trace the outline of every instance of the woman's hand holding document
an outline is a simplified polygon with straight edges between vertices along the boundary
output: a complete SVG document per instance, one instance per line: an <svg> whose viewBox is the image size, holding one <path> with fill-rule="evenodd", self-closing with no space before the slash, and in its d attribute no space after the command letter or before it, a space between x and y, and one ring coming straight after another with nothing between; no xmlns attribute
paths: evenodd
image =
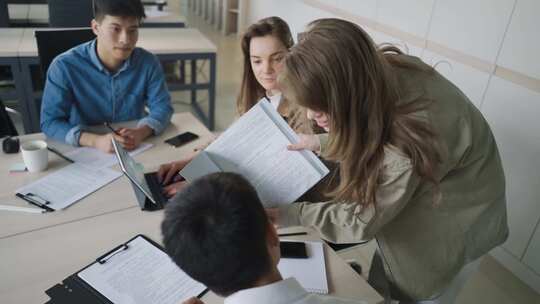
<svg viewBox="0 0 540 304"><path fill-rule="evenodd" d="M269 206L290 203L294 201L313 186L329 172L323 163L311 152L306 150L298 151L291 151L287 149L288 145L299 143L299 138L273 107L267 101L261 101L241 117L218 138L188 164L180 173L186 180L191 181L201 176L215 172L236 172L247 178L255 187L262 201Z"/></svg>

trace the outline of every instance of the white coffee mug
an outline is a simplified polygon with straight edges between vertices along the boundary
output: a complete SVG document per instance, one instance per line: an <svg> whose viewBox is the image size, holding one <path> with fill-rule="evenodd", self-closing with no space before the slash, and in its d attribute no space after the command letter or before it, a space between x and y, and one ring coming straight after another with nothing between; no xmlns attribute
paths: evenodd
<svg viewBox="0 0 540 304"><path fill-rule="evenodd" d="M22 156L24 163L26 167L29 172L37 172L42 171L47 169L48 161L48 156L47 143L42 140L31 140L33 141L28 141L21 144L21 148Z"/></svg>

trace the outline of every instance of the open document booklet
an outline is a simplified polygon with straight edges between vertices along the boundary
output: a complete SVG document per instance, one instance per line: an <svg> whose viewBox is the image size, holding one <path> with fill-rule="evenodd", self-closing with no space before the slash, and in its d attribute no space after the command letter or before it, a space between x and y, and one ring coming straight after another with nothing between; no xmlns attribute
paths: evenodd
<svg viewBox="0 0 540 304"><path fill-rule="evenodd" d="M323 163L310 151L287 151L287 145L297 143L299 139L297 135L268 101L260 101L234 123L218 138L186 166L180 173L186 180L191 181L204 175L216 172L232 172L239 173L252 183L256 189L261 200L266 206L291 203L297 199L326 175L329 171Z"/></svg>

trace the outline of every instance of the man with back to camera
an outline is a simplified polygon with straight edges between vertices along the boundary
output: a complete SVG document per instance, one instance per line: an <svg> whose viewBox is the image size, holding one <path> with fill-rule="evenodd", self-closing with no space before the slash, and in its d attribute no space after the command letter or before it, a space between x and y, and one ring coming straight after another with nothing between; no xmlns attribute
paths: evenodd
<svg viewBox="0 0 540 304"><path fill-rule="evenodd" d="M341 303L356 304L365 302L344 299L308 293L294 278L283 279L277 267L280 257L279 237L275 228L268 218L256 191L247 180L235 173L214 173L201 178L193 182L169 201L161 227L165 249L177 265L192 278L204 284L215 293L225 297L224 304L257 303L261 304L294 303ZM199 304L204 302L192 297L183 304Z"/></svg>
<svg viewBox="0 0 540 304"><path fill-rule="evenodd" d="M146 138L152 135L161 133L169 123L173 111L163 72L157 57L143 49L135 46L138 39L138 31L141 21L145 17L144 8L140 0L94 0L94 18L91 23L96 39L73 48L55 58L48 69L41 110L41 129L48 136L75 146L85 146L94 147L106 152L112 152L111 136L129 150L134 149ZM136 128L120 128L114 133L99 135L85 130L86 126L101 125L106 122L119 122L138 119ZM145 106L148 106L149 114L145 115Z"/></svg>

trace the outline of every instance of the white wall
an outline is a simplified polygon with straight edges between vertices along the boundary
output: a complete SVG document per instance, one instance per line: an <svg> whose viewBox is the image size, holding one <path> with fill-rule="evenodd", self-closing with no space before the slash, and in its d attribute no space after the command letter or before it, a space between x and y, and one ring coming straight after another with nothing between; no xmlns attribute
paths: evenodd
<svg viewBox="0 0 540 304"><path fill-rule="evenodd" d="M485 115L493 130L502 155L507 181L510 239L503 245L504 259L498 259L540 293L540 240L540 185L540 71L540 36L538 32L540 21L537 16L540 11L540 0L413 0L409 1L395 0L251 0L247 15L248 24L267 16L278 15L287 21L295 35L311 20L324 17L339 17L358 23L368 31L377 43L391 42L407 48L410 54L415 55L432 64L439 63L436 68L459 87ZM518 263L521 271L515 270Z"/></svg>

